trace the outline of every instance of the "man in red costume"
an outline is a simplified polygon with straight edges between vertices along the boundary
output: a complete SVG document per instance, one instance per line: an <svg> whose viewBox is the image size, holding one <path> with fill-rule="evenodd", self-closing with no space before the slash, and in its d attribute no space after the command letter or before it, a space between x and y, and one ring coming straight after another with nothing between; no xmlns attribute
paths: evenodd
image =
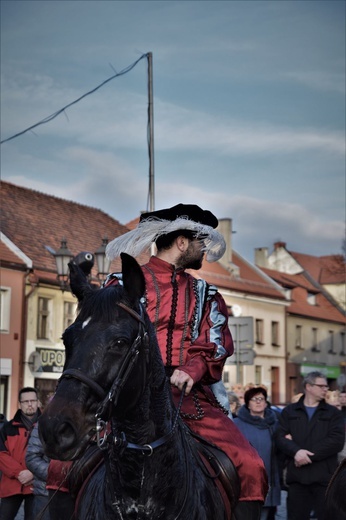
<svg viewBox="0 0 346 520"><path fill-rule="evenodd" d="M266 471L261 459L228 416L228 412L215 397L209 386L221 380L223 367L227 357L233 354L233 342L228 326L228 316L226 304L216 288L186 272L186 268L200 270L205 253L208 261L218 260L225 253L225 243L221 234L215 230L219 221L210 211L206 211L195 205L179 204L171 208L142 214L137 228L111 242L107 248L107 256L114 258L124 252L136 257L148 249L152 243L156 243L157 253L142 267L146 282L145 304L150 318L154 326L163 360L171 383L174 400L178 402L185 383L185 396L182 408L182 417L192 430L218 446L227 454L236 466L241 482L240 500L234 512L236 520L259 520L268 488ZM105 283L111 283L112 274Z"/></svg>

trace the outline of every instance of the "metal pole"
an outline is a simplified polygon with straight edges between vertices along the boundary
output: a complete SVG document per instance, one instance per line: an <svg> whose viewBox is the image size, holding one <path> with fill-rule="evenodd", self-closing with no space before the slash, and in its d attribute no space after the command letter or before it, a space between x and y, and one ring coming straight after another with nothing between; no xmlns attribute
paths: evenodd
<svg viewBox="0 0 346 520"><path fill-rule="evenodd" d="M239 325L240 324L236 323L236 382L240 384L240 340Z"/></svg>
<svg viewBox="0 0 346 520"><path fill-rule="evenodd" d="M155 197L154 174L154 132L153 125L154 127L153 110L153 87L152 56L151 52L147 54L148 60L148 123L149 127L148 131L149 147L149 191L150 211L154 211L155 207Z"/></svg>

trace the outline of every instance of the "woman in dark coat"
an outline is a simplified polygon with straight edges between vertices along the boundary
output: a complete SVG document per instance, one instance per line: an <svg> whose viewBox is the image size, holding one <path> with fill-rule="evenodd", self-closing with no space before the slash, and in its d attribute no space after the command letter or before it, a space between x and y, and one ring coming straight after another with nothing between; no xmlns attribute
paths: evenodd
<svg viewBox="0 0 346 520"><path fill-rule="evenodd" d="M245 404L240 408L234 422L253 447L257 450L263 461L268 475L269 489L262 511L261 520L267 520L270 512L273 508L280 504L281 490L279 475L279 468L274 441L274 434L278 424L278 420L276 412L269 407L267 401L267 393L264 387L253 387L246 391L244 395Z"/></svg>

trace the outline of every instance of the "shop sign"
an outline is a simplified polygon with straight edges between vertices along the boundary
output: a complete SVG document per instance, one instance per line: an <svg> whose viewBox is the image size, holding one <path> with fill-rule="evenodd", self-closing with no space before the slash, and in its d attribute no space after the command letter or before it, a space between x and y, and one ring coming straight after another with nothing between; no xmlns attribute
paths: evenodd
<svg viewBox="0 0 346 520"><path fill-rule="evenodd" d="M36 351L39 355L39 363L40 367L38 371L41 372L49 372L60 373L63 371L63 367L65 362L65 351L60 349L45 348L37 347Z"/></svg>
<svg viewBox="0 0 346 520"><path fill-rule="evenodd" d="M340 374L340 367L338 366L330 366L328 367L324 365L304 364L302 364L300 368L301 375L304 376L313 371L319 371L323 373L326 377L328 379L337 379Z"/></svg>

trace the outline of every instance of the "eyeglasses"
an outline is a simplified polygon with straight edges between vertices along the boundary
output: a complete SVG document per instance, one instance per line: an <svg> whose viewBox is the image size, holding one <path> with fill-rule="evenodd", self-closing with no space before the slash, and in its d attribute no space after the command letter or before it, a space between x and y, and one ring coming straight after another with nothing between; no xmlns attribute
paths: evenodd
<svg viewBox="0 0 346 520"><path fill-rule="evenodd" d="M317 384L313 383L309 385L313 386L317 386L321 388L323 388L327 390L329 389L329 386L327 385L321 384Z"/></svg>
<svg viewBox="0 0 346 520"><path fill-rule="evenodd" d="M249 400L255 402L259 403L265 401L265 398L263 397L254 397Z"/></svg>
<svg viewBox="0 0 346 520"><path fill-rule="evenodd" d="M25 400L19 402L22 404L26 404L35 403L39 400L38 399L35 399L31 400Z"/></svg>

